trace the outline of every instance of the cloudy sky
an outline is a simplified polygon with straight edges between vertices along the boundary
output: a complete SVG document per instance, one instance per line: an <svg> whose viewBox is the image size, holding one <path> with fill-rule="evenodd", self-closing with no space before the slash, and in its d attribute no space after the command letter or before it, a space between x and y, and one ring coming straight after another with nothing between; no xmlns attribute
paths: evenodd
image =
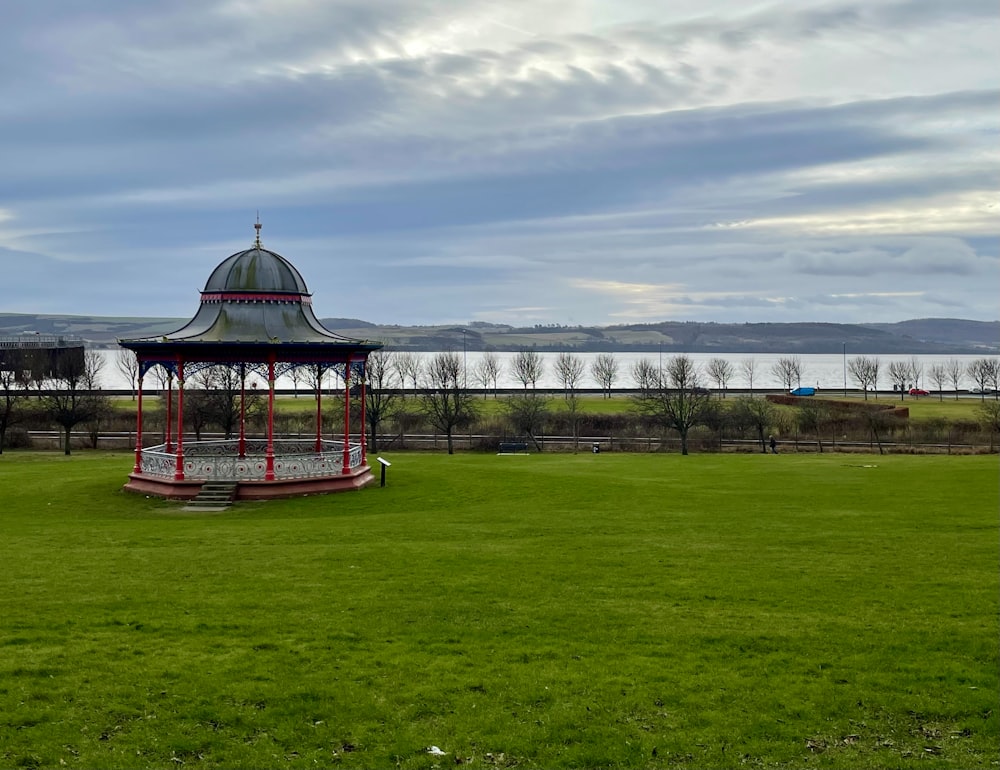
<svg viewBox="0 0 1000 770"><path fill-rule="evenodd" d="M612 324L664 320L871 322L923 317L999 318L1000 101L1000 8L994 0L775 0L460 0L10 0L0 27L0 311L190 317L211 269L227 255L251 246L258 209L264 245L292 260L306 278L318 313L388 323Z"/></svg>

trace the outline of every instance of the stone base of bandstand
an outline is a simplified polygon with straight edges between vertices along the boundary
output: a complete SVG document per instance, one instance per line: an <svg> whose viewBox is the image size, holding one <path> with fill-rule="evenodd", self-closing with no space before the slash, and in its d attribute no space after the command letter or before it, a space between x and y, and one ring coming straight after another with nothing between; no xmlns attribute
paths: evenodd
<svg viewBox="0 0 1000 770"><path fill-rule="evenodd" d="M242 480L237 482L236 500L262 500L335 493L360 489L376 481L371 469L368 465L355 468L348 473L316 478L284 479L271 481L259 480ZM132 472L123 488L127 492L176 500L188 500L194 498L200 491L206 480L176 480Z"/></svg>

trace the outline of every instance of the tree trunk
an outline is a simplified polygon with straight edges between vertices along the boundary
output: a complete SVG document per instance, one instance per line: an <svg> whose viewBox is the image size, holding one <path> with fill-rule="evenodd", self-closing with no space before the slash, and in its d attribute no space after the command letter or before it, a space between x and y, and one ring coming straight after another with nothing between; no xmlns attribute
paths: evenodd
<svg viewBox="0 0 1000 770"><path fill-rule="evenodd" d="M875 437L876 441L878 445L880 455L884 455L884 452L882 444L881 439L877 430L877 429L873 428L872 431Z"/></svg>
<svg viewBox="0 0 1000 770"><path fill-rule="evenodd" d="M70 441L71 437L71 427L65 427L64 442L64 454L68 457L71 453Z"/></svg>
<svg viewBox="0 0 1000 770"><path fill-rule="evenodd" d="M450 456L454 454L453 443L453 436L450 427L447 433L447 452Z"/></svg>

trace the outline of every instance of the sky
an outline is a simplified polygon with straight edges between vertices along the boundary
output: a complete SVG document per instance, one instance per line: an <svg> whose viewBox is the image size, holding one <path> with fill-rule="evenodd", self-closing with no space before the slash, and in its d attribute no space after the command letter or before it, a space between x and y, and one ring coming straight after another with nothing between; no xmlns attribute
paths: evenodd
<svg viewBox="0 0 1000 770"><path fill-rule="evenodd" d="M667 320L735 322L888 322L927 317L1000 319L1000 65L1000 8L994 0L782 0L760 3L742 0L204 0L10 0L0 29L0 312L190 318L211 270L229 255L252 246L259 211L263 245L289 259L304 276L318 315L406 325L491 322L522 326L650 323Z"/></svg>

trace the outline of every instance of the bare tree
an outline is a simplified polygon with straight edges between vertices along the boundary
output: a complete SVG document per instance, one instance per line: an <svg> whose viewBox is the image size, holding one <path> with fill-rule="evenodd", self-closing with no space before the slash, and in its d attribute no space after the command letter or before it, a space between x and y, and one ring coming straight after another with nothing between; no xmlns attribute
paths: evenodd
<svg viewBox="0 0 1000 770"><path fill-rule="evenodd" d="M96 449L98 446L100 433L102 426L113 414L113 408L110 400L102 391L100 376L105 364L105 358L96 350L87 350L84 354L84 385L90 393L93 408L90 416L85 422L90 441L90 447Z"/></svg>
<svg viewBox="0 0 1000 770"><path fill-rule="evenodd" d="M1000 401L995 400L990 402L983 401L983 403L977 407L977 415L980 422L990 433L990 452L992 453L994 449L997 434L1000 433Z"/></svg>
<svg viewBox="0 0 1000 770"><path fill-rule="evenodd" d="M426 388L421 397L422 408L434 427L446 434L449 455L454 454L453 437L454 430L468 424L474 419L476 414L475 403L467 390L463 387L464 377L462 358L453 352L443 352L433 356L425 368Z"/></svg>
<svg viewBox="0 0 1000 770"><path fill-rule="evenodd" d="M945 365L948 375L948 379L953 388L956 401L959 397L959 391L961 387L963 376L965 372L965 368L963 364L960 360L954 358L950 358Z"/></svg>
<svg viewBox="0 0 1000 770"><path fill-rule="evenodd" d="M186 378L185 397L185 416L190 419L198 437L204 428L212 423L222 429L227 439L231 438L239 424L240 412L239 396L241 391L238 372L231 367L220 365L205 368Z"/></svg>
<svg viewBox="0 0 1000 770"><path fill-rule="evenodd" d="M823 453L822 431L829 419L829 409L827 402L808 399L803 399L803 403L799 406L796 418L799 427L804 433L815 433L819 453Z"/></svg>
<svg viewBox="0 0 1000 770"><path fill-rule="evenodd" d="M58 366L50 380L48 390L41 397L42 410L64 430L64 455L71 455L71 431L76 425L95 419L109 406L107 398L100 391L99 373L103 365L103 359L92 350L84 354L82 362L69 360Z"/></svg>
<svg viewBox="0 0 1000 770"><path fill-rule="evenodd" d="M934 363L927 372L930 379L935 385L939 392L939 401L943 401L943 391L949 380L947 367L943 364L939 363Z"/></svg>
<svg viewBox="0 0 1000 770"><path fill-rule="evenodd" d="M482 384L484 392L482 397L486 398L488 389L492 389L495 399L496 397L497 385L498 378L501 371L501 364L495 352L491 350L487 350L483 354L480 360L473 368L473 376L476 381Z"/></svg>
<svg viewBox="0 0 1000 770"><path fill-rule="evenodd" d="M924 366L918 357L912 355L909 361L910 370L912 378L910 386L918 388L922 387L923 383Z"/></svg>
<svg viewBox="0 0 1000 770"><path fill-rule="evenodd" d="M293 397L298 398L298 388L301 382L308 382L309 372L303 368L298 366L295 366L287 373L293 384Z"/></svg>
<svg viewBox="0 0 1000 770"><path fill-rule="evenodd" d="M849 360L848 365L848 371L851 377L858 386L863 392L865 401L867 399L869 390L875 390L877 386L877 379L879 367L879 362L877 358L865 356L858 356Z"/></svg>
<svg viewBox="0 0 1000 770"><path fill-rule="evenodd" d="M105 363L104 357L98 352L94 350L86 350L84 354L84 363L82 375L82 380L84 385L87 389L96 391L102 388L101 376Z"/></svg>
<svg viewBox="0 0 1000 770"><path fill-rule="evenodd" d="M511 396L503 401L504 409L513 429L519 434L528 436L535 446L537 450L541 451L542 447L537 437L541 432L548 414L549 399L534 392L525 392L527 393Z"/></svg>
<svg viewBox="0 0 1000 770"><path fill-rule="evenodd" d="M803 370L801 359L797 356L779 358L772 366L771 371L772 375L782 383L785 390L788 391L796 387L801 385Z"/></svg>
<svg viewBox="0 0 1000 770"><path fill-rule="evenodd" d="M767 446L765 436L773 424L775 409L773 405L765 399L755 399L751 397L739 397L735 402L732 409L735 419L741 423L751 426L754 430L760 443L762 453L767 453Z"/></svg>
<svg viewBox="0 0 1000 770"><path fill-rule="evenodd" d="M752 399L754 389L754 377L756 369L756 363L754 358L746 358L741 361L741 370L745 379L747 380L749 392Z"/></svg>
<svg viewBox="0 0 1000 770"><path fill-rule="evenodd" d="M306 383L314 394L314 397L320 397L324 388L324 384L328 378L330 368L323 364L310 364L307 369L306 379Z"/></svg>
<svg viewBox="0 0 1000 770"><path fill-rule="evenodd" d="M243 374L238 366L220 364L202 369L187 379L189 386L185 390L185 416L189 418L198 438L205 427L213 425L221 429L227 439L231 439L239 427L241 419L248 415L255 417L264 410L264 396L254 388L246 388Z"/></svg>
<svg viewBox="0 0 1000 770"><path fill-rule="evenodd" d="M659 386L660 373L658 369L649 359L644 358L638 360L633 363L630 369L631 377L635 386L639 391L644 392L655 390Z"/></svg>
<svg viewBox="0 0 1000 770"><path fill-rule="evenodd" d="M408 378L412 383L413 390L416 390L422 373L424 368L424 363L422 359L418 354L410 352L401 352L396 355L394 363L402 385L405 389Z"/></svg>
<svg viewBox="0 0 1000 770"><path fill-rule="evenodd" d="M564 389L564 401L572 433L574 450L578 448L579 420L581 406L578 391L585 369L583 361L576 355L566 352L559 352L555 364L556 374Z"/></svg>
<svg viewBox="0 0 1000 770"><path fill-rule="evenodd" d="M139 365L138 359L134 351L124 348L119 348L116 353L115 361L116 367L121 375L128 381L130 389L132 393L132 400L136 400Z"/></svg>
<svg viewBox="0 0 1000 770"><path fill-rule="evenodd" d="M577 390L583 377L585 367L583 361L576 355L566 352L560 352L556 358L555 367L555 372L564 390L564 395L567 399L570 393Z"/></svg>
<svg viewBox="0 0 1000 770"><path fill-rule="evenodd" d="M698 368L688 356L681 355L670 359L662 374L658 373L657 387L652 391L640 393L632 397L635 409L664 427L678 431L680 439L682 455L688 455L688 436L691 429L703 420L708 411L710 399L709 394L701 390Z"/></svg>
<svg viewBox="0 0 1000 770"><path fill-rule="evenodd" d="M24 414L24 407L28 397L27 382L23 375L23 370L18 371L0 368L0 454L2 454L8 429L22 418Z"/></svg>
<svg viewBox="0 0 1000 770"><path fill-rule="evenodd" d="M711 358L706 365L706 373L716 384L724 399L729 381L733 378L735 370L734 366L727 360L722 358Z"/></svg>
<svg viewBox="0 0 1000 770"><path fill-rule="evenodd" d="M866 422L870 432L874 438L878 446L880 455L885 453L884 447L882 443L882 437L891 427L892 419L886 410L871 409L862 411L862 419Z"/></svg>
<svg viewBox="0 0 1000 770"><path fill-rule="evenodd" d="M987 371L988 381L989 385L993 392L995 400L1000 398L1000 359L990 358L986 360L985 367Z"/></svg>
<svg viewBox="0 0 1000 770"><path fill-rule="evenodd" d="M889 363L888 371L888 375L893 386L894 390L898 390L901 400L905 399L908 385L912 382L913 376L910 361L893 361Z"/></svg>
<svg viewBox="0 0 1000 770"><path fill-rule="evenodd" d="M997 389L998 371L1000 368L997 359L983 358L978 358L969 363L966 371L981 396L981 400L985 400L985 395L991 388L995 391Z"/></svg>
<svg viewBox="0 0 1000 770"><path fill-rule="evenodd" d="M170 388L173 380L173 372L165 366L159 365L155 365L148 369L143 377L150 377L158 390L166 390Z"/></svg>
<svg viewBox="0 0 1000 770"><path fill-rule="evenodd" d="M594 379L602 389L605 398L611 398L611 393L613 385L618 376L619 364L612 353L602 353L597 355L591 366L591 373Z"/></svg>
<svg viewBox="0 0 1000 770"><path fill-rule="evenodd" d="M536 388L537 382L541 377L544 369L542 357L536 350L520 349L511 361L510 365L512 377L522 384L526 391L530 383L532 388Z"/></svg>
<svg viewBox="0 0 1000 770"><path fill-rule="evenodd" d="M392 417L398 410L400 397L395 391L399 382L398 371L394 361L395 353L382 349L370 352L365 369L365 417L369 431L369 447L372 452L378 452L378 430L380 425Z"/></svg>

